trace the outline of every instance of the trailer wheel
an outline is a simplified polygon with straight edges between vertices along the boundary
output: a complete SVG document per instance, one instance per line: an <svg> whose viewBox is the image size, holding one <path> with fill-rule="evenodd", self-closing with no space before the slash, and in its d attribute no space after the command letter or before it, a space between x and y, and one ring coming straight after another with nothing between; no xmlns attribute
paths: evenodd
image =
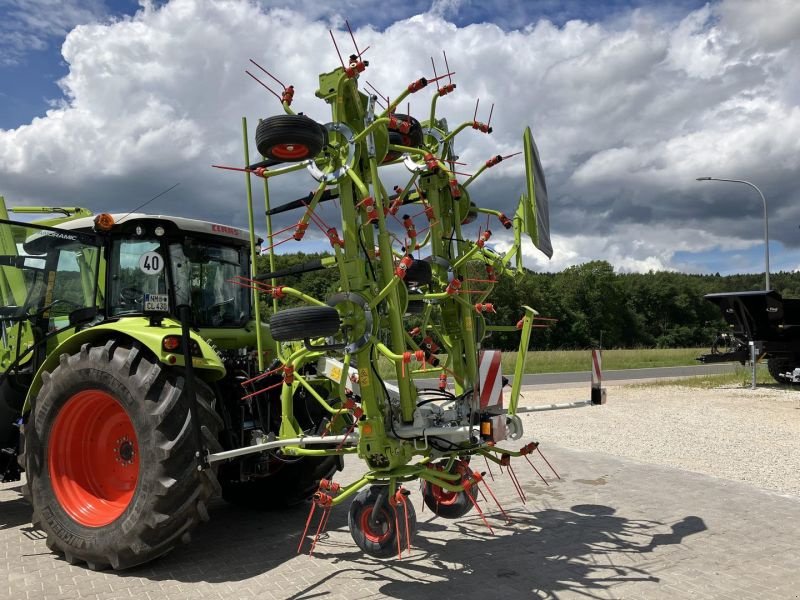
<svg viewBox="0 0 800 600"><path fill-rule="evenodd" d="M422 494L424 503L437 515L449 519L459 518L467 514L474 506L473 502L476 498L476 489L473 485L468 491L452 492L422 480ZM459 460L454 463L451 472L461 473L463 481L469 477L471 473L467 464ZM443 469L447 461L441 461L437 467ZM468 495L472 496L472 501Z"/></svg>
<svg viewBox="0 0 800 600"><path fill-rule="evenodd" d="M348 516L348 524L355 543L367 554L380 558L392 556L407 547L410 538L416 532L416 512L409 500L393 508L386 496L387 486L374 485L359 492L352 502ZM379 499L378 518L373 520L373 512Z"/></svg>
<svg viewBox="0 0 800 600"><path fill-rule="evenodd" d="M307 306L286 309L271 316L270 321L270 326L272 338L277 341L293 341L332 336L340 330L340 321L339 314L335 308L324 306Z"/></svg>
<svg viewBox="0 0 800 600"><path fill-rule="evenodd" d="M84 344L76 355L61 354L59 366L45 376L25 431L26 494L33 504L33 525L46 531L48 548L62 554L71 565L83 561L92 569L124 569L152 560L189 539L191 529L208 518L206 504L218 486L213 470L198 471L195 456L196 447L188 398L183 392L184 379L177 369L166 369L139 344L124 345L118 340L110 340L103 346ZM195 381L202 431L209 445L216 446L216 434L222 423L212 407L214 393L200 380Z"/></svg>
<svg viewBox="0 0 800 600"><path fill-rule="evenodd" d="M255 138L258 152L268 158L281 162L296 162L312 158L318 155L326 143L327 134L324 128L317 122L303 115L277 115L266 119L260 122L257 128Z"/></svg>
<svg viewBox="0 0 800 600"><path fill-rule="evenodd" d="M779 376L791 370L800 364L800 360L794 360L790 357L784 356L770 356L767 361L767 365L769 373L776 382L782 384L788 384L789 382L786 378Z"/></svg>

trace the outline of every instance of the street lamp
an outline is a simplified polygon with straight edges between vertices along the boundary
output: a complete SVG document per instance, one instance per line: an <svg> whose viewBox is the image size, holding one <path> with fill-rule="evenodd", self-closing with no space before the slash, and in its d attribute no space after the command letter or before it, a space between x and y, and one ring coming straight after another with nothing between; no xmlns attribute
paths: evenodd
<svg viewBox="0 0 800 600"><path fill-rule="evenodd" d="M696 181L719 181L745 184L756 190L760 196L764 207L764 233L765 255L765 290L770 291L769 272L769 244L768 223L767 202L762 192L757 186L750 182L742 180L727 179L710 177L698 177Z"/></svg>

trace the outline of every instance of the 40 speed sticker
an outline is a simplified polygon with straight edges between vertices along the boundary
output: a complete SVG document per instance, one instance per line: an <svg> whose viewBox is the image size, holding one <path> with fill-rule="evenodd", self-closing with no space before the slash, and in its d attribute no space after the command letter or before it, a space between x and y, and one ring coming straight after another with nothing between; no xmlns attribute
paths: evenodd
<svg viewBox="0 0 800 600"><path fill-rule="evenodd" d="M164 269L164 260L160 254L156 252L146 252L140 256L139 263L139 270L148 275L157 275Z"/></svg>

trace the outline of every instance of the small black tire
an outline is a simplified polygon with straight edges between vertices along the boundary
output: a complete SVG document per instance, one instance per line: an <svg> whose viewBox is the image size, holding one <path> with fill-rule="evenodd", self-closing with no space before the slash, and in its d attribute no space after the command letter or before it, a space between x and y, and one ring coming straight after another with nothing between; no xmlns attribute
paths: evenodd
<svg viewBox="0 0 800 600"><path fill-rule="evenodd" d="M383 497L379 511L378 530L370 522L373 509L380 495L387 493L387 486L373 485L360 491L352 501L348 515L348 525L354 541L365 553L378 558L386 558L398 554L407 547L416 530L416 514L413 505L407 500L399 504L393 509L388 498Z"/></svg>
<svg viewBox="0 0 800 600"><path fill-rule="evenodd" d="M165 367L140 344L113 338L103 345L84 344L76 354L61 354L59 364L52 372L43 374L43 384L35 399L30 418L24 429L24 447L27 482L23 492L33 506L32 524L46 533L48 548L62 554L69 564L86 563L90 569L126 569L151 560L190 540L190 530L208 517L207 503L219 488L214 469L197 470L196 445L188 396L184 392L183 370ZM223 423L213 408L214 394L203 381L195 380L201 431L208 447L217 447L216 435Z"/></svg>
<svg viewBox="0 0 800 600"><path fill-rule="evenodd" d="M270 326L272 338L276 341L296 341L321 337L328 337L337 333L340 329L341 323L339 315L335 308L324 306L311 306L291 308L278 312L270 317Z"/></svg>
<svg viewBox="0 0 800 600"><path fill-rule="evenodd" d="M789 380L781 376L783 374L792 370L800 365L800 360L793 360L789 356L783 355L778 356L770 356L767 361L768 372L777 383L784 384L790 384Z"/></svg>
<svg viewBox="0 0 800 600"><path fill-rule="evenodd" d="M424 480L422 480L422 494L424 503L438 516L449 519L461 518L472 510L477 493L474 486L470 487L468 491L451 492ZM463 482L469 475L470 471L468 466L462 461L456 461L451 472L461 472ZM438 465L441 469L447 462L442 460ZM472 496L471 500L468 494Z"/></svg>
<svg viewBox="0 0 800 600"><path fill-rule="evenodd" d="M389 128L389 144L417 148L421 147L424 141L424 137L422 128L418 120L411 116L403 114L394 114L393 116L399 121L408 122L411 124L408 133L402 133L397 129ZM398 159L401 155L399 151L389 150L386 155L383 161L385 163L391 162Z"/></svg>
<svg viewBox="0 0 800 600"><path fill-rule="evenodd" d="M327 142L327 132L320 124L304 115L277 115L266 119L260 122L256 130L255 140L257 148L260 154L270 159L280 162L297 162L316 157L321 151Z"/></svg>

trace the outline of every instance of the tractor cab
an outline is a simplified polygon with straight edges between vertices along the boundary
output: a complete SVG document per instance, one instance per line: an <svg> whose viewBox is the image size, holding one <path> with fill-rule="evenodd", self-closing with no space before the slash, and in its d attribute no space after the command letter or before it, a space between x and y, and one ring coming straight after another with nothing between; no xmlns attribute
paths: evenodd
<svg viewBox="0 0 800 600"><path fill-rule="evenodd" d="M241 328L252 319L251 292L240 284L240 278L250 277L249 238L247 232L231 227L184 218L141 215L132 215L116 221L112 215L105 219L108 242L106 258L106 296L104 308L107 319L154 314L178 316L177 307L189 304L192 311L192 325L197 328ZM72 228L82 228L90 224L77 220L68 225Z"/></svg>

